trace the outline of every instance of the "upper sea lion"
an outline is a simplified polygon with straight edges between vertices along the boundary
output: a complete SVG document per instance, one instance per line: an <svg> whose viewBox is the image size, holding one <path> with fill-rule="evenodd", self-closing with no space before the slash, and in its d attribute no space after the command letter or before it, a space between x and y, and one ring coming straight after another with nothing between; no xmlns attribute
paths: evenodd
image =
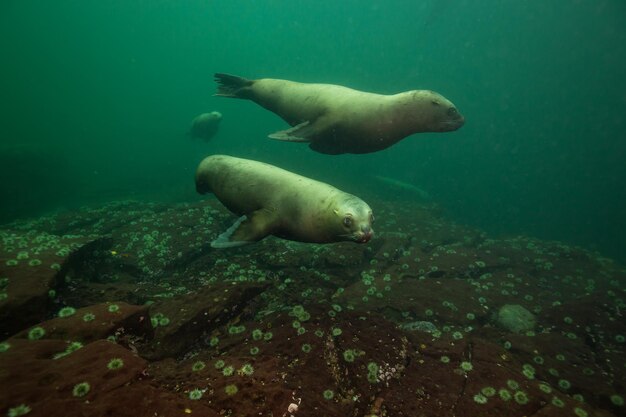
<svg viewBox="0 0 626 417"><path fill-rule="evenodd" d="M344 192L330 185L304 177L265 163L223 155L214 155L206 158L200 163L196 173L196 190L202 194L211 192L232 212L241 217L226 231L210 244L215 248L222 248L238 246L258 241L269 235L302 242L323 243L346 241L365 243L369 241L373 234L372 226L373 216L371 208L358 197Z"/></svg>
<svg viewBox="0 0 626 417"><path fill-rule="evenodd" d="M195 117L192 122L189 132L189 136L202 139L208 142L217 132L222 116L221 112L214 111L207 113L203 113Z"/></svg>
<svg viewBox="0 0 626 417"><path fill-rule="evenodd" d="M464 119L452 102L436 92L425 90L414 90L391 95L383 95L359 91L338 85L302 83L277 79L262 79L252 80L232 75L217 73L214 78L218 84L217 96L249 99L282 117L292 128L274 133L268 136L279 141L308 142L311 149L325 154L368 153L382 150L415 133L426 132L444 132L456 130L464 124Z"/></svg>

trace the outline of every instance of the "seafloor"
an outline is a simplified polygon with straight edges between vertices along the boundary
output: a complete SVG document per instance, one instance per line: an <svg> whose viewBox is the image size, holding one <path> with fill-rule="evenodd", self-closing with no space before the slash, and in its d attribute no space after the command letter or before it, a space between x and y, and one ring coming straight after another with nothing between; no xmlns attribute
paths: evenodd
<svg viewBox="0 0 626 417"><path fill-rule="evenodd" d="M213 250L208 243L235 219L213 200L200 203L174 205L121 202L4 225L0 231L0 375L0 411L1 415L58 416L409 416L626 416L626 323L624 319L626 274L624 268L598 254L564 244L523 237L492 239L483 232L449 222L436 208L404 203L377 203L376 237L368 244L309 245L271 238L237 250Z"/></svg>

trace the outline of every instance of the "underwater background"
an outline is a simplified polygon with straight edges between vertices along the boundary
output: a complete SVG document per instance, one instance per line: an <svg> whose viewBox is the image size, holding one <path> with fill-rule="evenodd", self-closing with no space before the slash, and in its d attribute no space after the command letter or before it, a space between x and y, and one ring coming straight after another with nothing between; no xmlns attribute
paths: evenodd
<svg viewBox="0 0 626 417"><path fill-rule="evenodd" d="M370 177L380 175L411 183L427 191L454 219L498 235L522 234L574 243L623 260L626 256L626 144L624 140L626 105L626 5L619 1L562 1L543 3L500 1L321 1L311 2L265 1L8 1L0 4L0 43L3 57L0 69L2 143L0 220L4 222L54 209L126 197L171 200L194 199L193 173L200 159L208 154L222 153L262 160L331 183L363 197L380 195L385 187ZM466 118L466 125L454 134L417 134L384 151L366 155L324 156L299 145L267 140L266 135L287 126L277 116L249 102L216 98L212 73L225 72L252 78L283 78L297 81L334 83L372 92L392 93L413 89L432 89L452 100ZM194 115L215 109L224 115L219 134L208 144L189 140L184 136Z"/></svg>
<svg viewBox="0 0 626 417"><path fill-rule="evenodd" d="M626 416L626 186L626 3L617 0L527 1L396 1L4 0L0 6L0 416L142 416L423 417ZM269 140L266 135L288 127L278 116L249 101L215 97L214 73L336 84L385 95L415 89L435 90L454 102L466 122L457 132L415 134L382 151L360 155L322 155L301 144ZM240 248L217 250L210 243L237 220L213 195L197 195L193 176L200 160L211 154L224 154L266 162L336 186L365 200L375 213L374 236L368 243L307 244L270 237ZM223 115L216 135L208 142L188 135L194 117L214 110Z"/></svg>

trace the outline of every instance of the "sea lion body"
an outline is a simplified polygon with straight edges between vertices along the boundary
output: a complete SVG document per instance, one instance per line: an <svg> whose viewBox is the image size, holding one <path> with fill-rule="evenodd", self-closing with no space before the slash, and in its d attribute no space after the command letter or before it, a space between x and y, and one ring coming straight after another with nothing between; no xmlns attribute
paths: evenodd
<svg viewBox="0 0 626 417"><path fill-rule="evenodd" d="M384 149L412 134L423 132L444 132L456 130L463 125L464 119L451 102L439 94L429 90L416 90L390 95L384 95L360 91L337 85L301 83L277 79L265 79L251 80L218 72L215 76L218 83L218 96L248 99L277 114L293 127L270 135L273 139L298 142L309 142L312 150L329 154L354 153L369 153Z"/></svg>
<svg viewBox="0 0 626 417"><path fill-rule="evenodd" d="M222 118L222 114L216 111L207 113L203 113L195 117L192 122L189 132L190 137L202 139L208 142L217 132L220 123Z"/></svg>
<svg viewBox="0 0 626 417"><path fill-rule="evenodd" d="M212 242L212 246L217 248L237 246L258 241L269 235L302 242L323 243L346 241L365 243L371 239L373 232L372 227L373 217L371 208L362 200L327 184L304 177L265 163L222 155L214 155L206 158L199 165L196 175L196 189L201 194L212 192L232 212L240 216L234 225Z"/></svg>

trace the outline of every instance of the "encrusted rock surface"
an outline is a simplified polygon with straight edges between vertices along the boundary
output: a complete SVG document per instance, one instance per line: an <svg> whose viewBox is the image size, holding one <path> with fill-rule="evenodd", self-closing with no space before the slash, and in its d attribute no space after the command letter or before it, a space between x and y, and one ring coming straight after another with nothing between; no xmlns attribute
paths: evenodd
<svg viewBox="0 0 626 417"><path fill-rule="evenodd" d="M30 410L28 415L205 416L512 416L623 416L626 379L625 269L600 255L557 242L546 242L522 236L497 239L445 219L435 207L377 202L376 238L369 244L310 245L269 238L250 246L224 251L211 249L208 243L233 221L233 217L213 201L174 205L123 202L3 226L0 250L0 329L5 339L0 346L0 415ZM519 305L536 315L535 327L516 333L496 325L497 311L506 304ZM80 397L73 392L78 384L89 383L89 391ZM122 359L122 367L110 369L112 359Z"/></svg>

